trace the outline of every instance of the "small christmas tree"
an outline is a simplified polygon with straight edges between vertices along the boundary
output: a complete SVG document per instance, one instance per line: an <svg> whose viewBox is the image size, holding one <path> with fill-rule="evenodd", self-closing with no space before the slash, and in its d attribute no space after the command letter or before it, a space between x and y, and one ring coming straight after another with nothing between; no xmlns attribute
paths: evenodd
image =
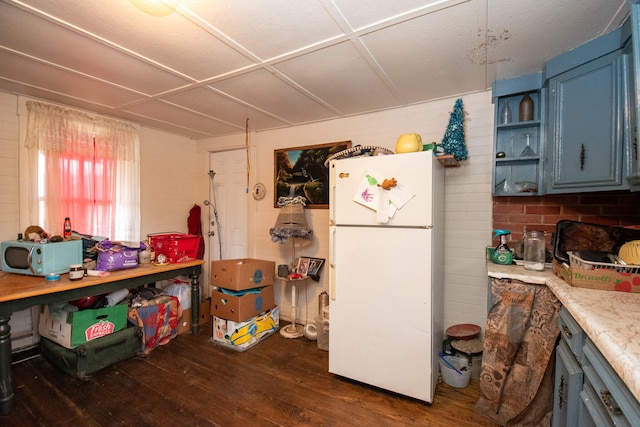
<svg viewBox="0 0 640 427"><path fill-rule="evenodd" d="M445 154L452 154L456 160L467 160L467 151L465 142L464 123L464 112L462 99L457 99L450 117L450 120L441 144Z"/></svg>

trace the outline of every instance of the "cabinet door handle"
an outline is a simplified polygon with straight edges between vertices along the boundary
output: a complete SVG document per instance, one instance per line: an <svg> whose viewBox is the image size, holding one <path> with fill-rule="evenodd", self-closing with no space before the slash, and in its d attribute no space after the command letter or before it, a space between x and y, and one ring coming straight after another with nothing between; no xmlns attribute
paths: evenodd
<svg viewBox="0 0 640 427"><path fill-rule="evenodd" d="M572 338L572 334L568 327L565 325L561 325L562 331L568 339L570 339Z"/></svg>
<svg viewBox="0 0 640 427"><path fill-rule="evenodd" d="M601 397L603 402L607 409L611 414L618 415L622 414L622 411L615 400L611 394L608 390L600 390Z"/></svg>
<svg viewBox="0 0 640 427"><path fill-rule="evenodd" d="M585 148L584 144L581 144L580 159L580 170L582 170L584 169L585 155Z"/></svg>
<svg viewBox="0 0 640 427"><path fill-rule="evenodd" d="M564 375L561 375L560 382L558 389L558 398L559 406L560 410L563 406L564 400Z"/></svg>

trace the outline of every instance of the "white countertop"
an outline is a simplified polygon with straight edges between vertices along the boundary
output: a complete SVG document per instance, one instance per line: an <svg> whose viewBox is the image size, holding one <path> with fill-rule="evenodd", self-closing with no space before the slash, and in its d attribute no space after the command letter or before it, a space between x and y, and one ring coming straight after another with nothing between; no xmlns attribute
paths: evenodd
<svg viewBox="0 0 640 427"><path fill-rule="evenodd" d="M517 279L524 282L544 285L548 286L587 334L636 398L640 402L640 293L632 293L612 291L605 291L574 287L554 275L551 269L538 272L527 270L520 266L506 266L494 264L489 261L487 265L489 277Z"/></svg>

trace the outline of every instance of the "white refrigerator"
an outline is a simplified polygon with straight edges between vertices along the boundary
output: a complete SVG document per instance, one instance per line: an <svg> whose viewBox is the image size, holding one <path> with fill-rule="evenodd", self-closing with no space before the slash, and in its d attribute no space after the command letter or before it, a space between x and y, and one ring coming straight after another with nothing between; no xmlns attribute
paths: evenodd
<svg viewBox="0 0 640 427"><path fill-rule="evenodd" d="M329 372L430 403L433 399L439 371L439 355L443 341L443 243L444 171L431 151L381 156L347 158L330 161L330 243L328 264L330 271L329 344ZM387 191L378 185L396 181Z"/></svg>

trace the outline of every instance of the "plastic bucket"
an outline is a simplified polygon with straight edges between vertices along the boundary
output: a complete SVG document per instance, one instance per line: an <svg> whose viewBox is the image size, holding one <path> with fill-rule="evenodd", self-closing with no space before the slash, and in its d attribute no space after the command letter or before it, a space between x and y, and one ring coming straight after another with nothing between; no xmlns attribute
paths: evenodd
<svg viewBox="0 0 640 427"><path fill-rule="evenodd" d="M460 357L448 355L443 355L439 360L442 379L447 384L456 388L464 388L468 386L470 381L471 375L468 365L468 359ZM442 360L443 358L461 372L461 374L450 367Z"/></svg>

